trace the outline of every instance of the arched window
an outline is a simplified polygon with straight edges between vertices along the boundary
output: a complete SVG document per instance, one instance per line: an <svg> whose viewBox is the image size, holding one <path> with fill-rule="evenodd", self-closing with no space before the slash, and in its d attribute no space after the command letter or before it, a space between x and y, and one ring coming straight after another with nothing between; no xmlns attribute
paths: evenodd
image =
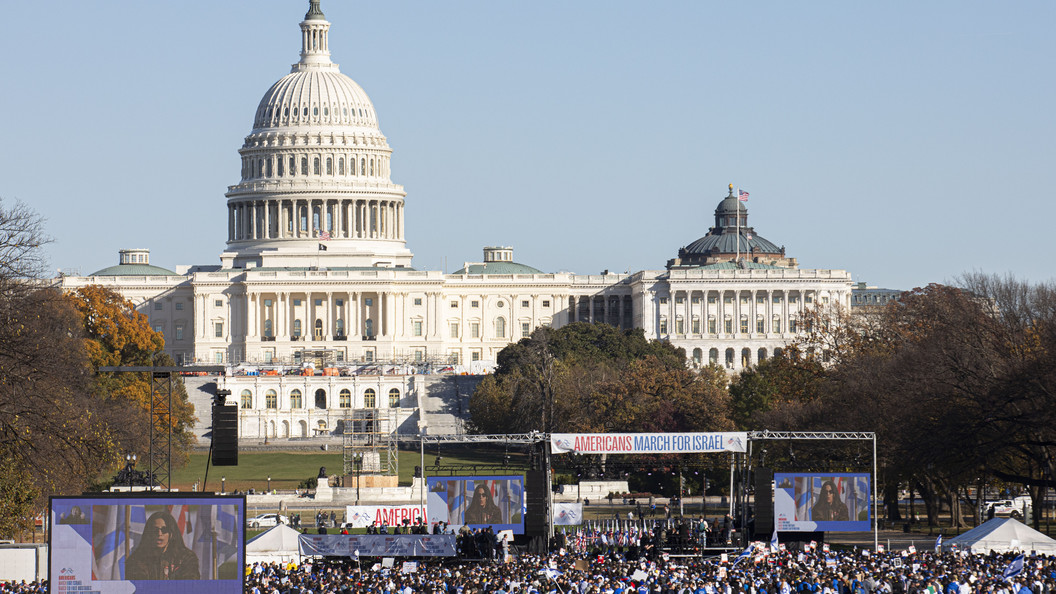
<svg viewBox="0 0 1056 594"><path fill-rule="evenodd" d="M301 175L308 175L308 158L306 157L302 157L301 160Z"/></svg>
<svg viewBox="0 0 1056 594"><path fill-rule="evenodd" d="M326 174L329 175L333 175L333 159L329 157L326 160Z"/></svg>
<svg viewBox="0 0 1056 594"><path fill-rule="evenodd" d="M727 348L725 352L725 366L728 368L732 368L734 364L734 360L735 352L733 348Z"/></svg>
<svg viewBox="0 0 1056 594"><path fill-rule="evenodd" d="M693 351L693 361L695 365L700 366L702 363L702 358L703 356L702 349L696 347Z"/></svg>
<svg viewBox="0 0 1056 594"><path fill-rule="evenodd" d="M240 406L244 409L251 409L253 406L253 398L251 390L243 390L241 393L241 401Z"/></svg>
<svg viewBox="0 0 1056 594"><path fill-rule="evenodd" d="M766 348L759 348L757 354L757 359L760 363L766 360L768 356Z"/></svg>
<svg viewBox="0 0 1056 594"><path fill-rule="evenodd" d="M338 174L343 176L344 174L345 176L345 161L343 157L342 157L338 159Z"/></svg>
<svg viewBox="0 0 1056 594"><path fill-rule="evenodd" d="M374 333L373 324L373 320L368 319L364 321L365 336L369 338L373 337Z"/></svg>
<svg viewBox="0 0 1056 594"><path fill-rule="evenodd" d="M298 320L294 320L293 327L293 339L299 339L302 333L302 325L301 320L297 319Z"/></svg>
<svg viewBox="0 0 1056 594"><path fill-rule="evenodd" d="M295 389L290 392L290 405L291 409L299 409L303 408L303 400L302 393L299 389Z"/></svg>
<svg viewBox="0 0 1056 594"><path fill-rule="evenodd" d="M376 401L376 393L373 388L369 388L364 391L364 408L375 408L377 404Z"/></svg>
<svg viewBox="0 0 1056 594"><path fill-rule="evenodd" d="M269 338L273 336L273 324L272 320L268 319L264 321L264 336Z"/></svg>
<svg viewBox="0 0 1056 594"><path fill-rule="evenodd" d="M778 347L780 348L775 348L774 355L776 357L782 357L784 353L782 348Z"/></svg>
<svg viewBox="0 0 1056 594"><path fill-rule="evenodd" d="M751 351L748 347L741 350L741 366L745 368L749 367L751 364Z"/></svg>
<svg viewBox="0 0 1056 594"><path fill-rule="evenodd" d="M709 351L709 363L718 365L719 356L719 352L717 348L711 348Z"/></svg>
<svg viewBox="0 0 1056 594"><path fill-rule="evenodd" d="M315 408L320 409L327 409L327 395L325 389L317 389L315 393Z"/></svg>
<svg viewBox="0 0 1056 594"><path fill-rule="evenodd" d="M394 408L399 407L400 403L400 390L396 388L391 388L388 394L389 396L389 407Z"/></svg>
<svg viewBox="0 0 1056 594"><path fill-rule="evenodd" d="M256 173L256 177L260 177L262 175L264 168L264 163L263 159L258 159L257 164Z"/></svg>
<svg viewBox="0 0 1056 594"><path fill-rule="evenodd" d="M495 319L495 334L497 338L505 338L506 334L506 323L504 318L500 317Z"/></svg>
<svg viewBox="0 0 1056 594"><path fill-rule="evenodd" d="M277 170L277 175L280 177L284 176L284 162L281 157L276 160Z"/></svg>
<svg viewBox="0 0 1056 594"><path fill-rule="evenodd" d="M340 408L351 408L351 394L350 390L346 389L342 389L339 394L339 404Z"/></svg>
<svg viewBox="0 0 1056 594"><path fill-rule="evenodd" d="M313 158L313 174L318 175L320 174L320 160L318 157L314 157L316 158Z"/></svg>
<svg viewBox="0 0 1056 594"><path fill-rule="evenodd" d="M289 172L290 176L295 175L296 169L295 162L296 164L295 157L290 156L292 157L289 157Z"/></svg>
<svg viewBox="0 0 1056 594"><path fill-rule="evenodd" d="M268 159L266 163L266 177L270 178L273 174L273 169L272 160Z"/></svg>
<svg viewBox="0 0 1056 594"><path fill-rule="evenodd" d="M370 159L370 176L374 176L375 174L375 168L374 159Z"/></svg>
<svg viewBox="0 0 1056 594"><path fill-rule="evenodd" d="M314 331L313 335L316 340L321 340L323 337L323 323L321 319L317 319L314 324Z"/></svg>
<svg viewBox="0 0 1056 594"><path fill-rule="evenodd" d="M337 338L343 338L345 334L344 325L344 319L338 319L335 323L335 332Z"/></svg>
<svg viewBox="0 0 1056 594"><path fill-rule="evenodd" d="M360 158L360 169L361 175L365 175L366 171L366 166L365 164L366 162L364 158Z"/></svg>
<svg viewBox="0 0 1056 594"><path fill-rule="evenodd" d="M265 395L267 409L277 409L278 405L277 394L275 390L268 390Z"/></svg>

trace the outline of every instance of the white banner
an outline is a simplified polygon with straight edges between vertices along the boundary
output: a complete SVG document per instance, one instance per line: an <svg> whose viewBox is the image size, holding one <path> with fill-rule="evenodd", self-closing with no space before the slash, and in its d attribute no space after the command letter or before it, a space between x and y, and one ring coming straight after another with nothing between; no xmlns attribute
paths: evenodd
<svg viewBox="0 0 1056 594"><path fill-rule="evenodd" d="M578 525L582 524L583 515L582 510L582 503L569 503L553 502L553 521L554 525Z"/></svg>
<svg viewBox="0 0 1056 594"><path fill-rule="evenodd" d="M747 432L725 432L711 433L681 432L679 433L620 433L598 434L551 434L551 445L554 453L606 454L692 453L708 453L729 451L736 452L746 452Z"/></svg>
<svg viewBox="0 0 1056 594"><path fill-rule="evenodd" d="M411 557L434 556L455 556L455 535L322 535L300 534L299 539L299 554L304 555L355 557Z"/></svg>
<svg viewBox="0 0 1056 594"><path fill-rule="evenodd" d="M346 506L346 523L358 528L367 527L375 523L379 526L383 524L390 526L403 525L404 520L408 520L412 526L420 519L426 519L421 507L417 505L405 505L403 506Z"/></svg>

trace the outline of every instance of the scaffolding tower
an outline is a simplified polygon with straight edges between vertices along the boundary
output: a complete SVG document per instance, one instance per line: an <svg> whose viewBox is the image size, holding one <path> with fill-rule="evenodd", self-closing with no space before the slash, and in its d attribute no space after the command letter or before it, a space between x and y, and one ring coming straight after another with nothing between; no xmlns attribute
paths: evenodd
<svg viewBox="0 0 1056 594"><path fill-rule="evenodd" d="M375 475L398 476L398 409L376 408L347 409L345 418L342 424L344 476L350 476Z"/></svg>

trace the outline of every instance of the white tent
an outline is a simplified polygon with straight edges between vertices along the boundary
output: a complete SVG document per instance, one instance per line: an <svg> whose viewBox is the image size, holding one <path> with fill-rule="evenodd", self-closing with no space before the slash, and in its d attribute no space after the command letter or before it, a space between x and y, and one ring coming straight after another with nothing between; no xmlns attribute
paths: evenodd
<svg viewBox="0 0 1056 594"><path fill-rule="evenodd" d="M994 518L977 527L958 536L942 542L941 547L943 552L968 550L974 553L1003 552L1017 551L1026 552L1034 551L1046 554L1056 554L1056 541L1012 518Z"/></svg>
<svg viewBox="0 0 1056 594"><path fill-rule="evenodd" d="M266 563L276 562L283 563L300 560L298 541L299 532L283 523L269 530L258 535L248 542L246 546L246 561L248 565L255 562Z"/></svg>

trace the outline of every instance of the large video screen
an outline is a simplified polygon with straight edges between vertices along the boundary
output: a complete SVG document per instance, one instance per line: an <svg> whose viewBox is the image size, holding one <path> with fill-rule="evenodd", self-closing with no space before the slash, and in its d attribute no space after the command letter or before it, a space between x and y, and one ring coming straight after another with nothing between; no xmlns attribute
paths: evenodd
<svg viewBox="0 0 1056 594"><path fill-rule="evenodd" d="M775 473L774 516L778 531L871 531L870 486L870 474Z"/></svg>
<svg viewBox="0 0 1056 594"><path fill-rule="evenodd" d="M427 502L427 512L430 524L441 521L453 526L485 527L490 526L496 531L509 529L515 534L524 534L524 499L523 476L458 476L454 477L428 477L427 482L428 493Z"/></svg>
<svg viewBox="0 0 1056 594"><path fill-rule="evenodd" d="M240 496L193 495L128 493L113 495L106 494L51 498L51 534L49 542L51 592L58 594L89 592L128 594L137 591L157 593L178 593L182 592L240 594L243 588L245 555L245 498Z"/></svg>

